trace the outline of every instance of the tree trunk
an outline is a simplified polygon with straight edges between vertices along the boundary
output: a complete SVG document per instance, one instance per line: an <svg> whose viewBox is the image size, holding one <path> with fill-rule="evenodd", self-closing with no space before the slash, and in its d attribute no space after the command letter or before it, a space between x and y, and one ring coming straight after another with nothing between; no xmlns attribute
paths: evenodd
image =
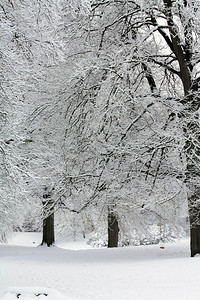
<svg viewBox="0 0 200 300"><path fill-rule="evenodd" d="M193 194L188 197L189 214L190 224L190 243L191 257L194 257L195 255L200 253L200 193L199 189L195 191L194 190Z"/></svg>
<svg viewBox="0 0 200 300"><path fill-rule="evenodd" d="M108 248L114 247L118 247L118 238L119 228L118 221L117 217L116 212L113 211L112 208L109 207L108 210Z"/></svg>
<svg viewBox="0 0 200 300"><path fill-rule="evenodd" d="M46 244L49 247L53 245L54 245L55 241L54 230L54 213L52 213L52 214L43 220L43 234L42 245Z"/></svg>
<svg viewBox="0 0 200 300"><path fill-rule="evenodd" d="M43 233L42 244L40 245L47 245L48 247L53 246L55 242L54 227L54 217L53 206L53 202L51 198L51 192L45 192L43 196L43 197L45 200L43 202L43 212L45 217L43 221Z"/></svg>
<svg viewBox="0 0 200 300"><path fill-rule="evenodd" d="M191 253L191 257L194 257L195 255L200 253L200 225L196 226L195 228L191 228L190 231L190 245Z"/></svg>

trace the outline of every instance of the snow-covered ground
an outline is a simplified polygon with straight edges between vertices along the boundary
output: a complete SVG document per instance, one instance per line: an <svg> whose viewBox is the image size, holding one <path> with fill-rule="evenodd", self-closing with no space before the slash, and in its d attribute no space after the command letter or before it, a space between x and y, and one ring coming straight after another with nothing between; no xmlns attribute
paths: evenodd
<svg viewBox="0 0 200 300"><path fill-rule="evenodd" d="M19 233L7 244L0 244L0 300L6 300L23 299L54 300L123 300L196 300L200 299L200 287L199 283L200 273L200 257L190 258L189 249L189 240L184 240L173 243L166 244L164 249L160 249L160 245L129 247L114 249L92 249L84 241L68 242L60 241L56 247L49 248L43 247L37 247L41 240L41 236L35 233Z"/></svg>

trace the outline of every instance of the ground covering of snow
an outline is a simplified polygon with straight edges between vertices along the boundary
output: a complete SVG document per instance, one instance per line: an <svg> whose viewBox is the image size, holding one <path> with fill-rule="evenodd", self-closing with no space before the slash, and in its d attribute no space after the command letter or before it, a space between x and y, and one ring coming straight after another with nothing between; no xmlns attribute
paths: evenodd
<svg viewBox="0 0 200 300"><path fill-rule="evenodd" d="M129 247L110 249L88 249L89 247L84 240L75 242L67 241L62 241L55 247L48 248L43 246L37 247L41 240L41 236L35 233L19 233L7 244L0 244L0 300L6 300L23 299L29 300L33 299L38 300L124 300L200 300L200 287L199 283L200 273L200 257L190 258L189 249L189 240L185 239L174 243L164 244L165 249L160 249L160 245Z"/></svg>

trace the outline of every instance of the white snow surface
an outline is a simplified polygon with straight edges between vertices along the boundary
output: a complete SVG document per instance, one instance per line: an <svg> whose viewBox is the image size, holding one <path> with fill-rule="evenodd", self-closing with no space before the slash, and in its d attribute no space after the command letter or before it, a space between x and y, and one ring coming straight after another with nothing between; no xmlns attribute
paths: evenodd
<svg viewBox="0 0 200 300"><path fill-rule="evenodd" d="M29 300L33 299L38 300L119 300L196 300L200 299L200 286L198 283L200 276L200 256L190 258L188 239L181 240L174 243L168 243L164 245L157 245L118 248L108 249L104 248L98 249L93 249L87 244L85 240L60 242L54 247L49 248L44 246L39 246L41 235L34 233L19 233L7 244L0 244L0 300ZM160 249L160 246L164 246L164 249Z"/></svg>
<svg viewBox="0 0 200 300"><path fill-rule="evenodd" d="M71 299L75 299L73 298L69 298L54 289L38 287L13 287L8 289L7 290L7 291L2 299L7 300L25 299L29 300L34 299L42 300L47 299L45 300L51 299L62 300Z"/></svg>

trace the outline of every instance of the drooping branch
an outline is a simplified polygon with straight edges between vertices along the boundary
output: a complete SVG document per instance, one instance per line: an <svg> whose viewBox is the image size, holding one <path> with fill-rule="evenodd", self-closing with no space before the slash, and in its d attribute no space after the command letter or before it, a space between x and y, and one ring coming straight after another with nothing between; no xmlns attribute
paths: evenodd
<svg viewBox="0 0 200 300"><path fill-rule="evenodd" d="M172 0L163 0L165 7L165 14L167 23L169 28L170 36L174 50L173 51L179 63L180 71L180 77L182 81L185 94L186 95L187 95L191 87L191 77L189 68L186 61L183 49L182 49L180 37L176 28L173 18L172 10L173 2Z"/></svg>

